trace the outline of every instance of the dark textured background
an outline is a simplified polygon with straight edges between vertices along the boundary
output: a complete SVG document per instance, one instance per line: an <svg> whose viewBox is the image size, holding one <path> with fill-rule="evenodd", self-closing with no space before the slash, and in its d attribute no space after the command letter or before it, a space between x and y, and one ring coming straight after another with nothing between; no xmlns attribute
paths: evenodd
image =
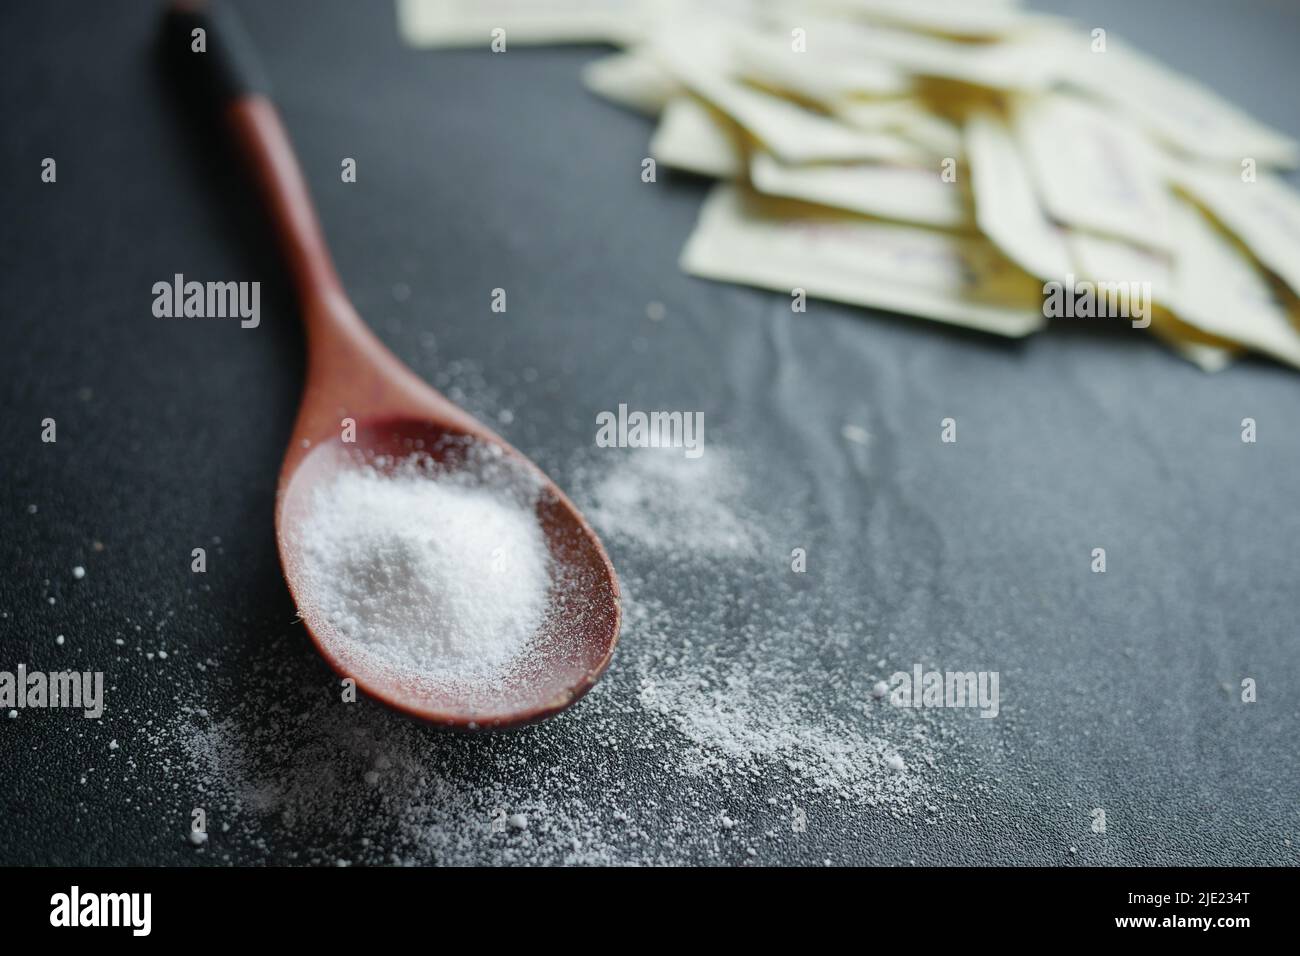
<svg viewBox="0 0 1300 956"><path fill-rule="evenodd" d="M1058 862L1086 828L1082 807L1106 806L1111 830L1092 863L1296 863L1298 809L1296 617L1300 386L1295 372L1251 359L1208 377L1137 333L1063 327L1017 344L822 302L793 317L783 296L689 279L675 264L707 186L672 176L649 188L637 178L651 123L587 95L578 71L599 49L512 49L509 55L404 50L388 3L240 3L266 61L347 288L383 339L428 379L456 386L459 360L483 371L464 393L472 411L492 416L498 399L516 410L503 434L566 482L572 450L590 447L595 412L616 407L703 409L711 439L744 449L759 482L789 493L799 539L824 542L833 568L807 585L816 616L859 615L918 644L918 659L998 667L1016 714L1001 730L1005 756L979 828L900 826L887 819L822 829L761 861ZM271 526L275 476L301 387L301 337L270 239L232 160L205 122L173 94L151 51L157 13L149 3L6 3L0 13L2 277L0 340L0 667L106 669L112 689L101 725L56 712L0 720L0 863L190 863L201 859L179 838L185 814L141 810L140 788L187 788L184 766L106 761L105 742L165 720L184 672L123 653L111 638L158 626L193 659L219 658L284 633L285 681L331 683L300 631L279 574ZM1203 79L1278 128L1300 135L1300 8L1285 2L1113 2L1074 12ZM262 328L152 318L150 286L173 274L263 281ZM878 436L866 464L838 436L846 420ZM293 860L270 826L260 852L234 851L233 860ZM220 536L202 585L189 570L189 548ZM1232 689L1244 675L1259 679L1259 704L1243 707ZM960 419L959 445L939 445L936 423L947 414ZM487 312L489 289L509 289L509 319ZM1108 547L1109 574L1088 574L1089 550ZM339 157L358 158L360 182L339 183ZM58 185L38 181L43 156L58 158ZM1243 416L1259 420L1258 445L1238 441ZM58 444L38 440L43 417L58 419ZM658 784L645 772L629 776L630 795ZM648 324L644 304L658 300L669 319ZM633 567L639 556L612 546L616 564ZM764 592L745 595L759 622ZM87 765L111 768L80 785ZM212 690L214 708L238 683Z"/></svg>

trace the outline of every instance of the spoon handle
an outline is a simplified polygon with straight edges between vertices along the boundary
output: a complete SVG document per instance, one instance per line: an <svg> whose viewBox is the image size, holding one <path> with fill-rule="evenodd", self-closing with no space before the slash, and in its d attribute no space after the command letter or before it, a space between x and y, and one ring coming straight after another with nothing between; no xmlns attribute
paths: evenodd
<svg viewBox="0 0 1300 956"><path fill-rule="evenodd" d="M362 320L349 301L334 267L303 175L286 132L267 92L269 87L242 27L228 7L189 0L178 0L167 11L163 34L164 47L188 82L206 93L223 115L243 161L254 178L293 277L309 347L307 380L295 433L284 467L287 475L309 447L337 433L343 418L390 417L411 414L481 436L494 437L489 430L425 383L388 350Z"/></svg>
<svg viewBox="0 0 1300 956"><path fill-rule="evenodd" d="M348 315L359 324L351 308L337 308L346 296L330 255L305 180L286 131L269 96L270 87L255 50L234 11L222 5L179 0L166 13L162 37L167 52L188 82L202 89L222 115L236 143L241 159L255 180L293 278L310 335L321 321L348 321Z"/></svg>

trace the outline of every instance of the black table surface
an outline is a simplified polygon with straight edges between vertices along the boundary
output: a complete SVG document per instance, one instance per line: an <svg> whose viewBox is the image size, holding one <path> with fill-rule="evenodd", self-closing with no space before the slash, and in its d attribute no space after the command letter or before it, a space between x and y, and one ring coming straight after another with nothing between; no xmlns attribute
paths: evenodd
<svg viewBox="0 0 1300 956"><path fill-rule="evenodd" d="M745 509L766 538L750 563L649 551L613 530L606 538L633 607L614 666L594 695L557 720L515 734L450 738L363 701L340 717L335 680L311 649L280 576L271 522L276 476L303 380L302 338L284 271L240 171L206 118L175 92L153 52L158 10L143 2L7 3L0 13L3 181L0 544L0 668L103 670L108 688L104 717L31 710L0 722L0 863L151 864L395 862L1056 863L1296 863L1300 828L1296 619L1300 387L1295 371L1251 358L1207 376L1141 333L1066 324L1019 343L823 301L792 315L787 296L689 278L676 263L708 184L686 176L640 182L651 122L587 94L578 74L600 47L414 52L400 43L389 3L239 3L270 73L347 289L382 339L421 374L465 403L582 498L598 412L618 407L702 410L707 437L750 483ZM705 645L709 674L805 659L825 721L858 719L874 679L915 662L1001 672L1003 713L989 722L945 713L922 724L942 759L923 771L924 795L881 804L806 784L779 758L711 773L663 770L709 746L640 706L638 695ZM1274 126L1300 136L1300 9L1287 3L1110 2L1071 11L1199 77ZM262 325L154 318L151 286L174 275L262 282ZM406 781L357 807L353 783L329 790L327 813L286 792L312 774L360 774L390 744ZM499 805L529 815L528 830L477 834ZM195 807L207 813L208 844L185 839ZM794 581L788 554L807 546L810 572ZM939 421L958 419L959 442L940 444ZM208 573L191 573L191 548L208 548ZM358 182L340 182L341 158L357 159ZM1095 546L1107 548L1107 574L1088 569ZM488 309L496 287L509 290L506 315ZM40 182L42 158L57 159L57 183ZM1258 702L1239 701L1242 679L1257 680ZM806 810L806 830L788 826L792 801ZM1258 421L1256 444L1239 440L1244 417ZM846 423L870 433L867 445L844 440ZM41 441L43 419L57 420L57 443ZM335 744L343 721L362 749ZM1093 808L1106 810L1106 834L1091 830ZM257 780L281 793L259 805Z"/></svg>

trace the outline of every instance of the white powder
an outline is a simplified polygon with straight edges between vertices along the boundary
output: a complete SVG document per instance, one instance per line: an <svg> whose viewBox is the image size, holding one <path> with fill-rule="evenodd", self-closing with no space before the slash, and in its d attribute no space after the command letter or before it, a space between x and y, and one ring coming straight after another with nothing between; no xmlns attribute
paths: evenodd
<svg viewBox="0 0 1300 956"><path fill-rule="evenodd" d="M268 639L241 645L203 663L183 685L179 710L167 703L168 718L135 730L123 752L148 751L149 765L180 776L184 795L141 785L139 801L164 814L192 806L197 792L208 814L211 839L204 852L223 862L402 864L638 864L820 862L851 833L872 862L898 862L889 839L903 831L967 818L987 791L949 790L936 768L964 750L950 711L892 708L872 700L872 685L899 663L865 631L838 621L810 622L801 579L769 555L786 553L771 482L757 488L744 481L745 458L711 445L703 471L645 450L604 450L570 480L576 499L614 549L624 593L624 633L614 667L578 706L521 734L448 736L366 700L345 708L310 679L316 672L297 636L264 629ZM775 600L736 600L755 590L771 592Z"/></svg>
<svg viewBox="0 0 1300 956"><path fill-rule="evenodd" d="M302 534L305 581L304 608L330 624L317 633L343 660L411 678L442 683L493 685L508 675L532 650L547 606L550 581L547 545L529 497L518 486L470 483L466 475L438 471L428 459L408 458L391 469L366 465L342 471L316 490Z"/></svg>
<svg viewBox="0 0 1300 956"><path fill-rule="evenodd" d="M753 554L761 543L757 526L747 520L739 503L747 487L730 451L711 446L697 459L687 459L680 449L653 449L607 450L598 477L583 476L583 497L590 499L586 514L604 535L628 541L647 551L715 557L740 557Z"/></svg>

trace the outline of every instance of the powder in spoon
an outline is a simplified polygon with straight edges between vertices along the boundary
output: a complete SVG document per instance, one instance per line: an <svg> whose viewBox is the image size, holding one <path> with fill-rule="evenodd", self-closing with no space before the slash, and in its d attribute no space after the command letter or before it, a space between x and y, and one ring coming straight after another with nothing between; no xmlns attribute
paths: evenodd
<svg viewBox="0 0 1300 956"><path fill-rule="evenodd" d="M303 604L330 625L317 634L343 660L362 669L381 670L400 678L463 686L495 687L532 653L547 606L550 579L547 543L534 512L536 488L518 480L484 482L480 473L441 470L431 459L412 457L396 463L381 461L341 471L315 490L302 532L305 589Z"/></svg>

